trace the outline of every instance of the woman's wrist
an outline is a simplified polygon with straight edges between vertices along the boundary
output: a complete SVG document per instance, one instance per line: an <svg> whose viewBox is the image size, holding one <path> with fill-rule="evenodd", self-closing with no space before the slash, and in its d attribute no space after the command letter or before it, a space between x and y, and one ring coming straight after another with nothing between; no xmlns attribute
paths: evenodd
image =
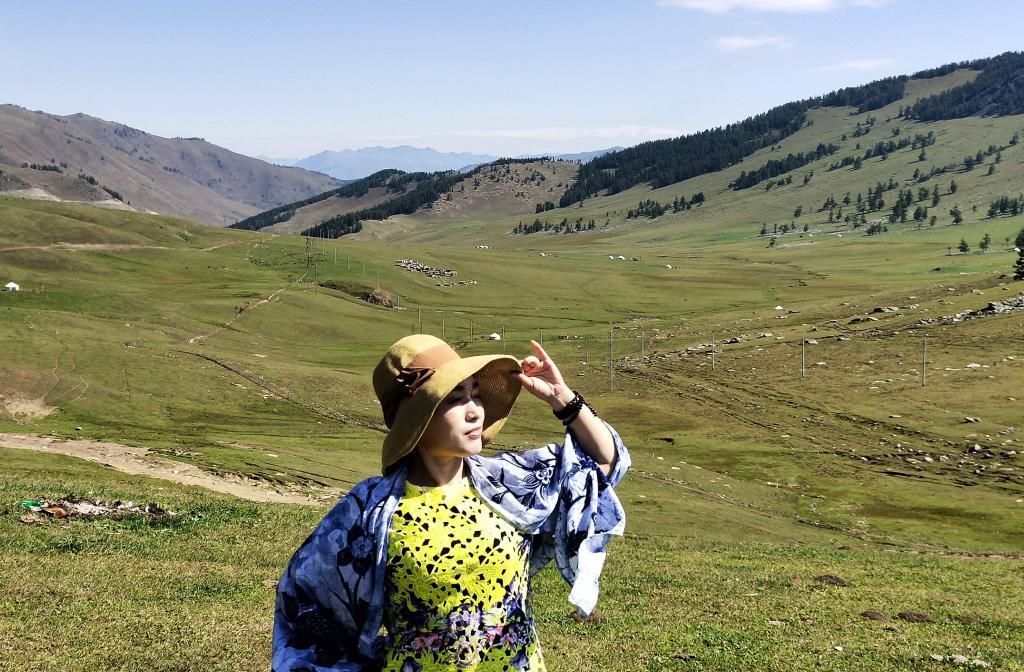
<svg viewBox="0 0 1024 672"><path fill-rule="evenodd" d="M565 386L555 395L549 399L549 403L553 411L560 411L568 405L575 397L575 392L567 386Z"/></svg>

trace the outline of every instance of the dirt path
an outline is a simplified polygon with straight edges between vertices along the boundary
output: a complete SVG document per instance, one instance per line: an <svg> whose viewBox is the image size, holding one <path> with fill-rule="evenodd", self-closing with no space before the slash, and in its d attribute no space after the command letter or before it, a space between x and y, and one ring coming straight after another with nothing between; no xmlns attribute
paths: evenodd
<svg viewBox="0 0 1024 672"><path fill-rule="evenodd" d="M188 343L193 344L199 341L207 339L219 333L230 326L234 322L243 316L248 312L260 306L274 301L287 288L281 288L272 293L268 297L250 305L245 306L236 312L235 316L209 333L197 335L189 338Z"/></svg>
<svg viewBox="0 0 1024 672"><path fill-rule="evenodd" d="M39 250L59 250L82 251L114 251L127 250L150 249L165 250L170 248L163 246L135 244L65 243L61 242L48 245L26 246L16 246L0 248L0 252L34 249Z"/></svg>
<svg viewBox="0 0 1024 672"><path fill-rule="evenodd" d="M125 473L158 478L186 485L197 486L217 492L229 494L247 500L260 502L300 504L321 506L336 500L335 494L320 501L310 496L293 492L281 492L260 481L239 476L219 476L204 471L197 466L162 457L145 448L114 443L85 440L65 440L53 437L24 434L0 433L0 447L12 448L66 455L99 463Z"/></svg>

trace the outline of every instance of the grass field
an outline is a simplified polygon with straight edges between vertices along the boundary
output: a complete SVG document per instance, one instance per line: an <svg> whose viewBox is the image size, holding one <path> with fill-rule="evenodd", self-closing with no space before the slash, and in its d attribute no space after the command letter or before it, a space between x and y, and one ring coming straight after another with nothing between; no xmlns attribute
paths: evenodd
<svg viewBox="0 0 1024 672"><path fill-rule="evenodd" d="M0 199L0 284L14 279L24 290L0 294L0 431L102 440L145 447L216 473L255 476L272 485L344 489L376 471L383 433L369 372L390 343L416 329L443 336L465 354L528 354L528 339L542 339L567 376L625 438L635 468L619 488L630 523L611 548L597 624L569 619L565 588L546 571L534 586L540 631L550 669L695 670L874 670L944 669L931 655L982 659L996 670L1024 670L1024 465L1019 440L1024 407L1024 312L958 321L951 316L1023 293L1024 284L1009 277L1015 256L1004 243L1024 227L1024 217L986 219L987 202L1019 191L1024 149L1007 146L993 176L983 167L939 177L958 181L957 194L943 194L936 227L894 224L887 234L866 236L816 210L829 194L839 197L880 181L910 179L918 153L908 148L858 170L827 171L843 155L852 139L840 141L865 115L816 111L813 124L783 143L782 153L843 141L844 151L824 162L796 171L793 186L732 192L726 187L740 167L654 192L642 188L544 214L556 221L583 215L609 228L579 235L508 236L521 214L432 215L367 226L367 240L307 241L295 236L216 230L182 220L15 199ZM18 670L266 669L275 580L293 550L323 515L322 508L254 503L67 458L0 448L0 660ZM19 501L71 494L156 503L180 515L157 521L131 516L121 520L20 522ZM1006 145L1022 118L969 119L926 126L941 139L928 149L929 164L943 165L990 144ZM523 397L497 443L496 450L537 445L557 437L550 415L539 403ZM708 203L681 215L625 221L624 210L649 197L663 201L704 190ZM397 258L458 270L458 279L477 283L453 288L393 265ZM925 130L882 109L864 142ZM787 234L771 249L760 224L788 223L798 204L811 235ZM378 286L400 296L401 309L384 309L363 301ZM987 253L956 254L959 239L995 241ZM895 617L900 612L926 613L934 622L912 623ZM953 226L946 211L958 202L966 222ZM836 574L850 584L824 585L817 577ZM888 619L874 622L861 612L878 610Z"/></svg>

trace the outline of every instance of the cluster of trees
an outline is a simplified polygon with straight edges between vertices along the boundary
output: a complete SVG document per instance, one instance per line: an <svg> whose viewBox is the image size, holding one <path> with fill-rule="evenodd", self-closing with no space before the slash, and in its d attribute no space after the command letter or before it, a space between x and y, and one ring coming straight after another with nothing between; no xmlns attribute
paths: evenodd
<svg viewBox="0 0 1024 672"><path fill-rule="evenodd" d="M904 109L904 117L920 121L933 121L979 115L992 116L1019 114L1024 107L1024 87L1020 87L1020 73L1024 66L1024 52L1008 52L998 56L957 64L957 67L981 71L973 81L943 92L922 99Z"/></svg>
<svg viewBox="0 0 1024 672"><path fill-rule="evenodd" d="M866 235L870 236L877 235L883 233L888 232L888 227L880 222L876 222L868 226L865 230Z"/></svg>
<svg viewBox="0 0 1024 672"><path fill-rule="evenodd" d="M67 164L62 164L63 168L60 166L53 163L47 164L43 164L24 162L21 165L22 168L28 168L41 171L55 172L63 174L65 168L67 168Z"/></svg>
<svg viewBox="0 0 1024 672"><path fill-rule="evenodd" d="M1024 194L1021 194L1016 197L1003 196L997 199L990 204L988 212L988 217L993 218L1000 215L1008 215L1015 216L1024 212Z"/></svg>
<svg viewBox="0 0 1024 672"><path fill-rule="evenodd" d="M113 198L119 201L125 202L121 194L115 190L105 186L100 187Z"/></svg>
<svg viewBox="0 0 1024 672"><path fill-rule="evenodd" d="M80 171L78 178L94 186L99 185L98 180L93 176Z"/></svg>
<svg viewBox="0 0 1024 672"><path fill-rule="evenodd" d="M918 189L916 199L912 189L901 190L898 195L889 217L890 223L907 222L910 206L917 202L930 201L932 207L939 205L941 201L938 184L931 190L923 187ZM913 212L913 218L915 222L922 222L928 219L928 205L918 205Z"/></svg>
<svg viewBox="0 0 1024 672"><path fill-rule="evenodd" d="M546 201L542 204L540 203L536 204L536 208L535 213L538 214L547 211L555 209L556 205L550 201Z"/></svg>
<svg viewBox="0 0 1024 672"><path fill-rule="evenodd" d="M791 171L806 165L812 162L833 154L839 150L839 146L832 143L827 144L819 143L815 150L796 154L790 153L784 158L769 160L759 168L749 172L743 171L738 178L729 185L733 190L740 190L754 186L763 181Z"/></svg>
<svg viewBox="0 0 1024 672"><path fill-rule="evenodd" d="M695 206L699 206L705 202L705 196L703 192L698 192L688 201L685 196L681 196L674 198L672 202L663 205L656 201L649 199L639 202L636 209L629 209L627 212L627 219L643 217L654 218L659 217L671 210L672 213L679 213L690 209Z"/></svg>
<svg viewBox="0 0 1024 672"><path fill-rule="evenodd" d="M766 183L765 187L765 191L767 191L774 187L780 187L791 184L793 177L792 175L789 175L784 178L777 180L770 180Z"/></svg>
<svg viewBox="0 0 1024 672"><path fill-rule="evenodd" d="M548 221L541 221L538 217L532 224L525 224L520 221L512 231L513 235L528 235L543 232L549 232L557 234L567 234L593 230L597 227L595 222L592 218L587 223L581 218L577 218L574 223L570 223L566 217L561 222L554 224Z"/></svg>
<svg viewBox="0 0 1024 672"><path fill-rule="evenodd" d="M856 138L868 134L872 129L877 120L877 118L873 116L869 116L864 122L857 122L854 130L852 133L852 137ZM845 140L845 135L843 139Z"/></svg>
<svg viewBox="0 0 1024 672"><path fill-rule="evenodd" d="M983 254L991 247L992 241L990 234L986 232L983 238L979 242L978 246ZM963 237L958 246L958 250L963 254L967 254L970 250L970 245Z"/></svg>
<svg viewBox="0 0 1024 672"><path fill-rule="evenodd" d="M772 236L783 235L797 230L797 226L791 222L792 223L773 224ZM768 235L767 223L763 223L759 233L761 237ZM805 233L809 232L809 224L805 224L801 230Z"/></svg>
<svg viewBox="0 0 1024 672"><path fill-rule="evenodd" d="M925 160L924 148L935 143L934 131L930 131L927 135L920 134L916 134L913 139L903 138L897 140L877 141L873 147L869 147L864 153L862 159L867 160L877 156L884 160L887 158L890 153L909 147L916 149L920 148L922 153L918 156L919 160Z"/></svg>
<svg viewBox="0 0 1024 672"><path fill-rule="evenodd" d="M639 202L637 209L631 209L627 211L627 219L643 217L654 218L661 216L666 212L667 208L656 201L649 199Z"/></svg>
<svg viewBox="0 0 1024 672"><path fill-rule="evenodd" d="M983 164L985 158L989 156L995 156L994 163L1000 163L1002 158L1000 149L995 145L990 145L984 150L979 150L973 155L966 156L963 162L965 171L971 171L975 166Z"/></svg>

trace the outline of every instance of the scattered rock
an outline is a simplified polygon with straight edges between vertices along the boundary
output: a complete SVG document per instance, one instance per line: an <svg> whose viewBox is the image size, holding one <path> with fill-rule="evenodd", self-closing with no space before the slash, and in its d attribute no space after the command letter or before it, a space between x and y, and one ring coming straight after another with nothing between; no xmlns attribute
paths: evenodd
<svg viewBox="0 0 1024 672"><path fill-rule="evenodd" d="M776 627L785 625L785 621L775 620L770 620L769 619L768 624L772 626L776 626Z"/></svg>
<svg viewBox="0 0 1024 672"><path fill-rule="evenodd" d="M976 416L965 416L963 423L977 423L981 421L981 418Z"/></svg>
<svg viewBox="0 0 1024 672"><path fill-rule="evenodd" d="M887 621L888 617L878 611L874 610L868 610L861 613L860 615L865 618L869 620L882 621Z"/></svg>
<svg viewBox="0 0 1024 672"><path fill-rule="evenodd" d="M697 656L694 654L687 652L679 652L671 656L674 660L691 661L696 660Z"/></svg>
<svg viewBox="0 0 1024 672"><path fill-rule="evenodd" d="M917 612L901 612L896 616L901 620L912 623L933 623L935 622L933 618L926 614Z"/></svg>
<svg viewBox="0 0 1024 672"><path fill-rule="evenodd" d="M850 585L846 580L836 575L826 574L816 577L816 580L825 585L828 585L840 587L846 587Z"/></svg>

